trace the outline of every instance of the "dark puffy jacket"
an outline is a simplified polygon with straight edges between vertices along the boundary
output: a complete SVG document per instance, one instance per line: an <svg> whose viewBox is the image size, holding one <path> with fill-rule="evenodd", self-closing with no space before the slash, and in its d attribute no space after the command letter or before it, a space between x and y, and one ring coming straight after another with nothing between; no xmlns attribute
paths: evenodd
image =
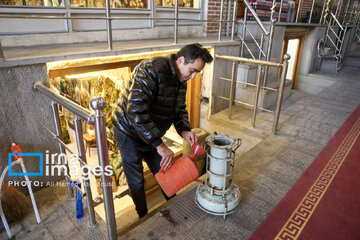
<svg viewBox="0 0 360 240"><path fill-rule="evenodd" d="M161 138L174 122L175 128L180 135L182 131L190 131L190 125L188 121L188 114L185 102L186 96L187 82L181 83L178 78L175 66L175 53L165 57L155 57L151 59L144 60L136 67L131 75L130 81L125 85L125 89L122 94L112 115L112 122L117 128L128 136L137 141L142 141L148 144L152 144L155 148L162 143Z"/></svg>

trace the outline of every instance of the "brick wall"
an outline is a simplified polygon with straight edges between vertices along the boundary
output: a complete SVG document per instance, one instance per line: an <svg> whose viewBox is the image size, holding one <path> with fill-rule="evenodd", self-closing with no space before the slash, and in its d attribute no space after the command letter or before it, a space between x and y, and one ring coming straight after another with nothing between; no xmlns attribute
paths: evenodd
<svg viewBox="0 0 360 240"><path fill-rule="evenodd" d="M219 20L220 18L221 4L221 0L209 0L208 3L208 20ZM205 25L206 29L206 33L209 35L213 35L218 34L219 24L218 22L207 22ZM223 20L227 20L228 16L228 0L224 0L223 16ZM222 33L225 34L226 32L226 22L222 24ZM230 14L231 14L230 20L232 19L233 5L232 3ZM230 25L230 32L231 30L231 23Z"/></svg>
<svg viewBox="0 0 360 240"><path fill-rule="evenodd" d="M303 20L307 17L307 13L311 11L312 4L312 0L303 0L300 7L300 10L298 22L303 22Z"/></svg>

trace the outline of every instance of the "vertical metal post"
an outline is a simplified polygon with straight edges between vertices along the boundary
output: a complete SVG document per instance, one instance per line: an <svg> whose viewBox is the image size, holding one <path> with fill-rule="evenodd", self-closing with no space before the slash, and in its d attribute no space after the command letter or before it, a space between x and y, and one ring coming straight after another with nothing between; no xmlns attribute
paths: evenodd
<svg viewBox="0 0 360 240"><path fill-rule="evenodd" d="M314 4L315 0L313 0L312 3L312 5L309 18L309 22L307 23L311 23L312 16L314 7Z"/></svg>
<svg viewBox="0 0 360 240"><path fill-rule="evenodd" d="M283 0L281 0L280 5L279 11L278 22L281 22L281 16L283 4Z"/></svg>
<svg viewBox="0 0 360 240"><path fill-rule="evenodd" d="M231 110L234 99L234 89L235 91L234 86L236 81L235 78L235 73L236 63L237 62L233 61L232 69L231 84L230 92L229 103L228 118L231 119Z"/></svg>
<svg viewBox="0 0 360 240"><path fill-rule="evenodd" d="M353 9L351 16L351 21L353 17L353 13L356 12L355 18L354 21L358 27L360 20L360 5L359 3L357 10ZM354 9L354 6L353 7Z"/></svg>
<svg viewBox="0 0 360 240"><path fill-rule="evenodd" d="M64 1L66 12L65 16L67 17L71 17L70 9L71 5L70 0L66 0ZM73 31L72 24L72 20L70 19L65 20L66 22L66 26L69 33L72 33Z"/></svg>
<svg viewBox="0 0 360 240"><path fill-rule="evenodd" d="M175 20L174 27L174 44L177 44L178 40L178 7L179 5L178 0L175 0L175 9L174 16Z"/></svg>
<svg viewBox="0 0 360 240"><path fill-rule="evenodd" d="M329 26L333 25L334 19L331 13L333 12L331 8L334 6L332 6L330 7L329 5L329 13L330 15ZM334 0L333 4L335 4L335 1L337 0ZM336 10L337 12L337 9Z"/></svg>
<svg viewBox="0 0 360 240"><path fill-rule="evenodd" d="M277 1L273 0L272 4L271 11L270 21L273 19L276 7L276 2Z"/></svg>
<svg viewBox="0 0 360 240"><path fill-rule="evenodd" d="M244 16L243 25L242 36L242 40L241 49L240 56L243 57L244 42L245 40L246 27L247 21L247 7L245 7Z"/></svg>
<svg viewBox="0 0 360 240"><path fill-rule="evenodd" d="M237 13L237 0L234 0L233 10L232 29L231 34L231 38L232 42L234 40L235 26L236 19Z"/></svg>
<svg viewBox="0 0 360 240"><path fill-rule="evenodd" d="M348 1L346 6L345 9L345 13L343 19L343 21L341 22L345 23L347 14L349 9L350 1Z"/></svg>
<svg viewBox="0 0 360 240"><path fill-rule="evenodd" d="M350 21L352 21L354 12L356 13L354 21L355 23L358 22L359 22L359 18L357 17L359 17L360 9L360 3L357 10L354 8L355 3L354 5L353 3L353 8L351 14Z"/></svg>
<svg viewBox="0 0 360 240"><path fill-rule="evenodd" d="M285 89L286 77L288 66L288 62L290 58L290 55L288 54L287 53L284 57L284 61L283 65L281 81L280 83L276 108L274 115L274 119L272 131L273 134L276 135L279 119L281 108L284 90Z"/></svg>
<svg viewBox="0 0 360 240"><path fill-rule="evenodd" d="M341 4L342 6L342 1L340 0L338 0L336 8L335 15L336 19L340 18L337 16L340 14Z"/></svg>
<svg viewBox="0 0 360 240"><path fill-rule="evenodd" d="M153 18L151 21L151 28L155 28L155 21L154 19L156 16L156 0L150 0L151 8L151 18Z"/></svg>
<svg viewBox="0 0 360 240"><path fill-rule="evenodd" d="M224 0L221 0L221 4L220 15L219 28L218 37L218 41L222 41L221 40L222 24L223 16Z"/></svg>
<svg viewBox="0 0 360 240"><path fill-rule="evenodd" d="M320 24L324 23L323 18L326 4L327 0L324 0L321 14L319 24Z"/></svg>
<svg viewBox="0 0 360 240"><path fill-rule="evenodd" d="M260 43L259 59L260 61L262 57L262 52L261 51L263 47L264 39L264 34L262 31Z"/></svg>
<svg viewBox="0 0 360 240"><path fill-rule="evenodd" d="M233 0L228 0L228 9L227 14L228 12L227 16L226 31L226 37L228 37L230 32L230 27L231 13L230 15L231 11L231 1Z"/></svg>
<svg viewBox="0 0 360 240"><path fill-rule="evenodd" d="M92 196L89 179L91 174L88 168L83 168L84 164L80 161L81 168L84 169L80 172L85 175L85 178L82 174L83 184L86 195L87 206L90 223L90 227L96 225L96 221L93 203ZM76 137L79 158L85 163L87 163L86 156L85 148L84 146L83 131L81 123L81 118L75 114L74 118L74 122Z"/></svg>
<svg viewBox="0 0 360 240"><path fill-rule="evenodd" d="M107 21L106 19L107 33L108 49L109 51L113 49L112 42L112 28L111 19L110 4L110 0L105 0L106 6L106 15Z"/></svg>
<svg viewBox="0 0 360 240"><path fill-rule="evenodd" d="M325 11L325 13L323 17L323 23L327 24L325 35L324 41L324 45L326 45L327 37L328 39L329 28L331 23L331 19L327 22L326 23L326 19L330 12L330 4L331 0L326 0L326 7L324 11Z"/></svg>
<svg viewBox="0 0 360 240"><path fill-rule="evenodd" d="M259 63L258 67L257 76L256 87L256 91L254 97L254 106L252 120L252 126L255 127L256 115L258 103L258 101L260 90L260 86L261 66Z"/></svg>
<svg viewBox="0 0 360 240"><path fill-rule="evenodd" d="M297 11L296 18L295 22L297 23L298 22L299 12L300 12L301 0L299 0Z"/></svg>
<svg viewBox="0 0 360 240"><path fill-rule="evenodd" d="M341 53L344 42L348 27L348 24L346 24L345 27L345 29L344 29L340 45L338 53L339 54L341 55Z"/></svg>
<svg viewBox="0 0 360 240"><path fill-rule="evenodd" d="M100 167L104 170L109 164L109 159L107 142L106 133L106 127L105 116L103 112L102 112L106 105L105 101L101 96L96 98L92 99L90 103L92 108L96 111L94 118L95 120L95 127L97 148L98 152L98 156ZM117 239L117 230L114 209L113 196L112 191L111 180L110 176L106 176L103 171L101 176L101 180L104 202L105 212L106 216L107 230L109 239L113 240Z"/></svg>
<svg viewBox="0 0 360 240"><path fill-rule="evenodd" d="M269 38L267 53L266 60L269 61L270 61L272 45L274 32L274 26L276 22L276 19L271 19L271 26ZM268 76L268 72L269 66L267 65L266 64L265 68L263 84L263 86L265 86L267 81Z"/></svg>
<svg viewBox="0 0 360 240"><path fill-rule="evenodd" d="M354 18L354 22L358 24L359 24L360 20L360 4L359 4L356 11L354 11L356 14Z"/></svg>
<svg viewBox="0 0 360 240"><path fill-rule="evenodd" d="M51 103L53 115L55 126L57 136L63 141L63 135L59 116L58 105L56 102L52 101ZM70 180L68 176L69 172L68 162L65 163L62 157L61 162L66 168L66 173L67 173L65 177L67 190L69 199L70 198L73 198L74 196L73 192L70 187ZM66 154L64 146L60 143L59 144L59 149L61 154Z"/></svg>

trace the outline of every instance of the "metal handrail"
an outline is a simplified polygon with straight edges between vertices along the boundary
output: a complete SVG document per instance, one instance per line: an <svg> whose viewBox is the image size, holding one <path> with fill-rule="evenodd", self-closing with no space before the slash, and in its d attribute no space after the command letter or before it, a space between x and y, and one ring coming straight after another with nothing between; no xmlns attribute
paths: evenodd
<svg viewBox="0 0 360 240"><path fill-rule="evenodd" d="M93 124L95 127L96 142L98 153L99 164L102 168L104 170L109 164L109 159L106 134L106 127L105 116L102 110L105 108L106 104L105 100L100 97L95 98L91 100L90 104L95 113L92 113L83 107L52 91L40 82L36 82L33 86L33 90L38 91L53 100L51 104L52 106L54 122L55 124L56 134L52 133L56 138L58 140L60 152L64 155L66 146L64 146L60 120L58 109L58 104L69 110L74 114L74 122L78 152L79 152L80 164L86 164L86 155L84 145L81 118L86 120L89 124ZM111 182L111 178L109 176L105 176L104 171L102 171L101 176L102 187L106 220L108 236L109 239L113 240L117 239L117 230L115 216ZM96 221L90 185L88 180L82 176L84 181L84 187L86 195L87 205L90 221L90 225L95 225ZM66 175L67 189L69 197L73 198L73 193L70 189L70 176ZM65 167L69 168L67 163L63 163Z"/></svg>
<svg viewBox="0 0 360 240"><path fill-rule="evenodd" d="M339 51L339 49L332 39L331 39L329 35L327 35L327 37L335 48L336 48L337 51Z"/></svg>
<svg viewBox="0 0 360 240"><path fill-rule="evenodd" d="M92 113L87 109L75 103L69 99L59 94L57 94L52 91L47 87L40 82L36 82L33 87L36 91L37 90L51 99L57 103L60 104L71 111L72 112L84 119L90 124L94 124L95 121Z"/></svg>
<svg viewBox="0 0 360 240"><path fill-rule="evenodd" d="M265 28L263 24L254 10L251 6L249 2L247 0L243 0L246 5L247 9L248 8L255 19L257 23L266 36L268 36L270 34ZM246 17L248 16L243 16Z"/></svg>
<svg viewBox="0 0 360 240"><path fill-rule="evenodd" d="M253 59L256 59L251 50L246 43L242 36L239 35L239 37L242 43L242 46L245 46L248 51Z"/></svg>
<svg viewBox="0 0 360 240"><path fill-rule="evenodd" d="M330 16L334 19L337 24L341 29L343 32L344 28L343 27L334 14L330 11Z"/></svg>
<svg viewBox="0 0 360 240"><path fill-rule="evenodd" d="M329 28L332 32L336 38L337 40L341 42L341 40L334 30L330 25Z"/></svg>
<svg viewBox="0 0 360 240"><path fill-rule="evenodd" d="M282 67L283 65L283 64L273 61L269 61L254 59L245 58L241 57L230 56L220 55L219 56L218 54L214 56L217 58L227 60L243 62L248 63L250 63L264 65L275 67Z"/></svg>
<svg viewBox="0 0 360 240"><path fill-rule="evenodd" d="M279 120L282 102L285 86L288 63L290 57L289 53L284 56L284 64L280 63L271 61L252 59L240 57L220 55L216 54L215 57L219 59L228 60L233 62L232 72L231 79L224 78L220 77L220 79L231 81L230 94L229 98L222 96L216 96L222 99L229 101L228 114L229 119L231 119L231 109L233 102L236 102L248 106L253 107L252 126L255 127L256 115L257 109L261 109L261 110L274 113L274 119L273 123L272 132L275 135L277 131L277 128ZM237 82L235 79L235 67L237 62L241 62L248 63L257 64L258 66L257 78L255 88L256 86L256 92L254 98L254 105L250 104L239 101L234 99L234 86ZM277 103L275 111L263 108L258 106L258 102L260 91L260 89L268 89L264 86L261 86L260 80L261 70L262 65L269 67L275 67L279 68L282 67L282 72L280 84L278 92L278 96ZM277 91L275 89L269 88L273 91Z"/></svg>
<svg viewBox="0 0 360 240"><path fill-rule="evenodd" d="M242 20L239 21L243 23L246 30L249 34L253 40L263 56L266 57L266 56L265 52L264 52L255 38L248 28Z"/></svg>
<svg viewBox="0 0 360 240"><path fill-rule="evenodd" d="M242 84L248 86L256 87L256 84L248 83L247 82L235 81L237 83ZM272 91L277 92L277 90L273 88L268 87L264 87L262 86L259 88ZM232 81L232 79L222 77L218 77L221 79L227 81Z"/></svg>
<svg viewBox="0 0 360 240"><path fill-rule="evenodd" d="M106 0L105 9L106 13L106 17L86 17L56 16L49 16L27 15L27 16L20 14L0 14L0 18L24 18L47 19L63 19L68 20L72 19L101 20L106 20L107 39L108 45L108 49L112 51L112 30L111 21L114 20L164 20L174 21L174 44L177 44L178 34L178 22L181 21L207 22L217 22L220 24L219 29L219 42L221 37L221 23L226 22L232 22L232 28L231 39L233 42L234 37L236 17L235 15L237 6L237 2L234 2L233 19L231 20L222 20L222 13L220 20L210 20L188 19L182 19L178 18L178 13L179 9L178 0L175 1L174 12L175 17L173 18L140 17L132 17L134 18L126 17L111 17L110 0ZM223 12L223 1L221 7ZM150 15L153 16L153 11ZM154 24L151 25L154 26Z"/></svg>
<svg viewBox="0 0 360 240"><path fill-rule="evenodd" d="M184 21L205 22L233 22L233 20L219 20L197 19L181 18L157 17L112 17L114 16L108 17L78 17L56 16L45 16L35 15L13 14L4 14L0 13L0 18L19 18L40 19L57 19L72 20L76 19L81 20L164 20L175 21L176 19L179 21Z"/></svg>

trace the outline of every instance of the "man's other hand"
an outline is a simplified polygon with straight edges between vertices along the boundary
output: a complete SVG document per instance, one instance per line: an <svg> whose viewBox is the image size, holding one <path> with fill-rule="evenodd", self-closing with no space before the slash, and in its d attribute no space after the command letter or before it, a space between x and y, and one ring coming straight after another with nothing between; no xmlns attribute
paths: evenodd
<svg viewBox="0 0 360 240"><path fill-rule="evenodd" d="M157 151L162 158L160 162L160 165L161 169L165 170L169 168L171 166L173 157L174 156L174 152L167 147L164 143L162 143L156 148L157 150Z"/></svg>
<svg viewBox="0 0 360 240"><path fill-rule="evenodd" d="M191 131L182 131L182 133L181 134L184 139L192 145L198 141L197 137L195 133Z"/></svg>

